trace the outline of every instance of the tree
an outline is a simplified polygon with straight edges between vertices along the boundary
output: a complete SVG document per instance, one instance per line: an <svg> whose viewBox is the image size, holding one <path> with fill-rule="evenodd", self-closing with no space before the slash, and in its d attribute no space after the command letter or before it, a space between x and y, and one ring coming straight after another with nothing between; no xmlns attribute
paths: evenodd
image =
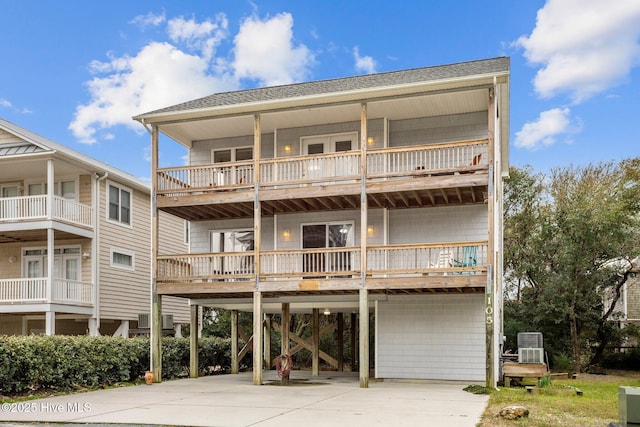
<svg viewBox="0 0 640 427"><path fill-rule="evenodd" d="M519 322L525 321L531 327L544 332L547 341L552 338L557 352L570 351L575 370L581 370L583 357L592 349L586 343L598 343L609 324L611 314L602 308L605 294L616 297L615 288L625 284L615 278L620 272L604 267L614 259L627 259L635 257L640 251L638 243L640 203L639 158L615 163L605 163L578 168L572 166L552 170L549 176L532 174L530 169L521 170L515 169L506 184L505 201L505 263L508 293L505 298L512 301L507 304Z"/></svg>

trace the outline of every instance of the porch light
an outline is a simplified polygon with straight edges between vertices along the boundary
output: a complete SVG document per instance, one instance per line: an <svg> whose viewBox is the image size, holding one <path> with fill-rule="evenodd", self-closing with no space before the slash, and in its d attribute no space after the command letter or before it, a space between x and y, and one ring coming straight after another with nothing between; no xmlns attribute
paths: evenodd
<svg viewBox="0 0 640 427"><path fill-rule="evenodd" d="M369 236L372 236L374 233L374 227L370 225L367 228L367 232Z"/></svg>
<svg viewBox="0 0 640 427"><path fill-rule="evenodd" d="M84 252L83 254L82 252L82 259L85 260L90 258L91 256L92 255L88 252Z"/></svg>
<svg viewBox="0 0 640 427"><path fill-rule="evenodd" d="M369 146L374 145L375 141L374 137L370 136L367 139L367 143Z"/></svg>
<svg viewBox="0 0 640 427"><path fill-rule="evenodd" d="M285 145L284 147L284 151L286 154L290 154L291 152L291 145Z"/></svg>
<svg viewBox="0 0 640 427"><path fill-rule="evenodd" d="M17 261L17 257L15 256L12 256L8 257L8 262L12 264L16 262Z"/></svg>
<svg viewBox="0 0 640 427"><path fill-rule="evenodd" d="M283 238L288 239L290 238L290 230L286 229L283 232Z"/></svg>
<svg viewBox="0 0 640 427"><path fill-rule="evenodd" d="M325 308L323 312L324 315L327 316L331 314L331 312L329 308Z"/></svg>

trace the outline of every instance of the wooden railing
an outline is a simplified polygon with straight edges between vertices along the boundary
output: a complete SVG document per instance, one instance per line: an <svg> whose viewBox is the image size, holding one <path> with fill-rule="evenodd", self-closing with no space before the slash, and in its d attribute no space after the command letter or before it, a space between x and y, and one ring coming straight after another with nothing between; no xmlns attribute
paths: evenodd
<svg viewBox="0 0 640 427"><path fill-rule="evenodd" d="M367 152L367 178L375 179L434 173L453 173L459 170L467 170L481 167L487 164L488 139L432 144L371 150ZM284 157L260 160L261 186L266 188L278 186L299 185L314 183L335 183L360 179L360 150L316 155ZM158 194L170 195L191 194L195 192L232 190L252 187L254 180L253 162L244 161L212 165L163 168L158 170Z"/></svg>
<svg viewBox="0 0 640 427"><path fill-rule="evenodd" d="M464 141L452 143L401 147L403 148L388 148L368 151L367 156L367 177L378 178L430 173L429 172L453 171L471 166L487 165L488 140L480 140Z"/></svg>
<svg viewBox="0 0 640 427"><path fill-rule="evenodd" d="M347 151L320 155L289 157L270 159L266 159L261 162L261 185L268 187L284 183L288 184L311 183L330 180L334 182L357 179L360 175L360 151Z"/></svg>
<svg viewBox="0 0 640 427"><path fill-rule="evenodd" d="M487 259L487 242L473 242L466 242L435 244L418 244L373 246L367 247L367 274L392 276L431 273L454 274L475 274L486 271ZM317 277L354 277L360 275L360 247L277 250L268 250L260 252L261 277L267 279L310 278ZM207 254L171 255L158 257L158 279L165 281L206 280L254 280L254 252L236 252Z"/></svg>
<svg viewBox="0 0 640 427"><path fill-rule="evenodd" d="M82 305L93 305L93 283L62 279L54 279L51 295L51 301L48 301L47 290L48 278L18 278L16 279L4 279L0 280L0 303L40 303L53 302L65 304Z"/></svg>
<svg viewBox="0 0 640 427"><path fill-rule="evenodd" d="M0 198L0 222L38 220L48 219L47 195L38 195L36 196L22 196L16 197ZM94 226L93 213L93 208L75 201L63 198L58 196L54 196L53 219L60 220L76 224L82 226L91 228Z"/></svg>
<svg viewBox="0 0 640 427"><path fill-rule="evenodd" d="M464 242L462 243L432 244L400 245L374 246L367 248L367 274L403 275L430 272L448 273L479 272L485 270L487 263L487 242Z"/></svg>
<svg viewBox="0 0 640 427"><path fill-rule="evenodd" d="M338 248L330 248L262 251L260 255L262 272L260 276L269 277L301 277L352 276L360 273L360 247L340 247Z"/></svg>

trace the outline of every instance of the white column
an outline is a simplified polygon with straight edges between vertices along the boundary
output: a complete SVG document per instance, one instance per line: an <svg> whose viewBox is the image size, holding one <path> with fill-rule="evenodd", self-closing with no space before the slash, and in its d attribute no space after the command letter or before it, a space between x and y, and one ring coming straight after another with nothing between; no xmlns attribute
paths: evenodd
<svg viewBox="0 0 640 427"><path fill-rule="evenodd" d="M46 311L45 314L45 334L48 335L55 335L55 319L56 313L53 311Z"/></svg>

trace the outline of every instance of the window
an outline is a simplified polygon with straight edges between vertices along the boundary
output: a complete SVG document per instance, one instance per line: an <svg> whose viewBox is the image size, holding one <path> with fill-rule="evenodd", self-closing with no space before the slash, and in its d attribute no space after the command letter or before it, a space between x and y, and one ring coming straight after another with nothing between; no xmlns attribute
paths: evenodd
<svg viewBox="0 0 640 427"><path fill-rule="evenodd" d="M108 185L108 219L126 225L131 225L131 190L111 184Z"/></svg>
<svg viewBox="0 0 640 427"><path fill-rule="evenodd" d="M214 185L230 185L251 183L253 180L253 164L234 165L230 166L224 166L224 163L245 162L249 161L253 159L253 147L236 147L234 148L212 150L212 162L220 166L216 168L214 180Z"/></svg>
<svg viewBox="0 0 640 427"><path fill-rule="evenodd" d="M119 249L111 249L110 254L110 264L112 267L125 269L130 270L135 270L134 258L134 254L128 251Z"/></svg>
<svg viewBox="0 0 640 427"><path fill-rule="evenodd" d="M185 244L189 244L190 242L190 222L186 220L184 222L184 242Z"/></svg>
<svg viewBox="0 0 640 427"><path fill-rule="evenodd" d="M54 193L56 196L60 196L66 199L76 200L76 180L65 180L65 181L54 182ZM47 183L40 182L38 183L31 183L27 185L27 189L28 195L32 196L39 195L46 195L48 187L47 188Z"/></svg>

